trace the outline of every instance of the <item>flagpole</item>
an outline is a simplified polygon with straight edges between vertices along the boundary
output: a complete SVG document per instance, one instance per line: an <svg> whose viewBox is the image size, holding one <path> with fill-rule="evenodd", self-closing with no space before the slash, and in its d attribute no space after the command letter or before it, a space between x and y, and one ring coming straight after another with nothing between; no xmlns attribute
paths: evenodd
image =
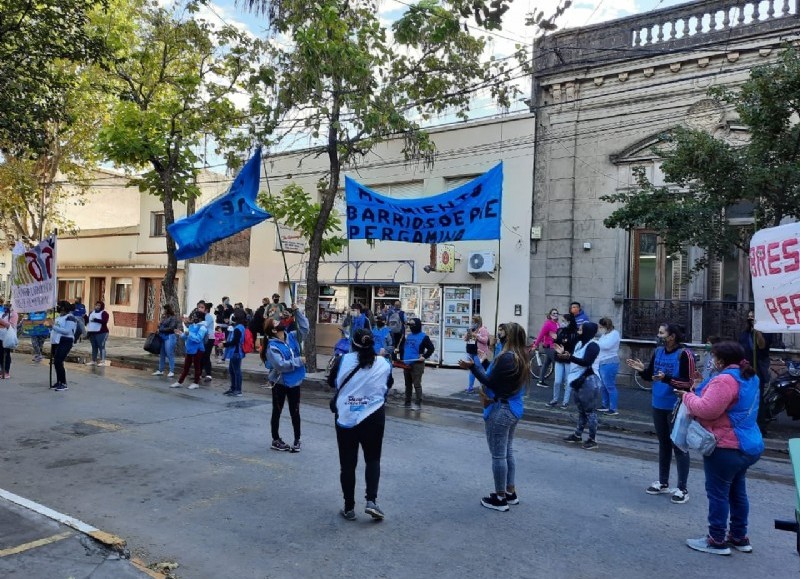
<svg viewBox="0 0 800 579"><path fill-rule="evenodd" d="M58 241L57 237L58 233L58 228L54 228L53 234L55 246L54 257L54 299L57 307L58 285L58 278L57 274L58 268L58 261L57 257L58 251ZM52 340L52 329L51 332L51 343L49 363L49 387L53 389L53 358L54 354ZM56 306L52 310L52 323L51 328L55 324L56 310Z"/></svg>
<svg viewBox="0 0 800 579"><path fill-rule="evenodd" d="M494 332L495 338L497 335L497 330L499 323L499 312L500 292L501 270L502 265L501 258L501 240L498 236L498 248L497 267L496 290L495 317L495 323Z"/></svg>

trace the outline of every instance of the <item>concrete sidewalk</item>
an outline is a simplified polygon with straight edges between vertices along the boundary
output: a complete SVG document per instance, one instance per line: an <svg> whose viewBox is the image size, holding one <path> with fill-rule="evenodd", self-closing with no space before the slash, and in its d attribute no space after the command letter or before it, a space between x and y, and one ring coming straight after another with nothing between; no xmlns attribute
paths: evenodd
<svg viewBox="0 0 800 579"><path fill-rule="evenodd" d="M423 390L423 404L477 412L482 411L477 394L467 394L468 372L460 369L427 366L422 380ZM619 400L619 416L598 415L600 430L628 431L654 436L650 392L624 383L629 378L621 373L618 378ZM109 336L107 344L107 359L111 365L139 369L152 372L158 368L158 357L143 350L144 339ZM525 400L525 413L522 419L574 427L576 419L573 404L566 409L551 409L545 405L552 399L552 387L544 388L536 386L531 380ZM245 357L242 367L244 377L243 392L262 392L267 385L267 371L256 352ZM786 439L797 434L798 427L784 419L771 428L770 436L776 440L767 446L776 452L787 453ZM317 358L317 367L322 371L307 374L304 387L322 392L328 391L325 370L331 357L319 354ZM84 363L91 359L91 346L87 339L74 345L68 358L69 362ZM393 375L395 382L390 402L397 404L403 400L404 382L402 370L394 369ZM210 385L227 387L227 363L212 362L214 380ZM14 355L16 360L25 360L24 355L30 353L30 343L23 339ZM176 374L180 373L183 361L176 357ZM552 384L552 375L547 382Z"/></svg>

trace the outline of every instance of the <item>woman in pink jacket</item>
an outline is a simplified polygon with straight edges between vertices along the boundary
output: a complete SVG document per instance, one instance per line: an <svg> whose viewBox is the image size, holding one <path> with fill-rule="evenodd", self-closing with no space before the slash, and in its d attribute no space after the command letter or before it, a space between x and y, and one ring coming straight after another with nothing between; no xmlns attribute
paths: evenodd
<svg viewBox="0 0 800 579"><path fill-rule="evenodd" d="M553 308L549 312L545 321L542 326L538 335L532 346L532 350L535 350L539 345L543 346L545 358L541 368L540 378L536 385L543 387L548 387L544 380L550 365L554 361L553 344L559 328L558 321L559 313L557 308Z"/></svg>
<svg viewBox="0 0 800 579"><path fill-rule="evenodd" d="M688 412L716 437L717 444L713 452L704 458L707 497L709 502L708 523L708 536L697 539L687 539L687 545L694 550L719 555L730 555L731 547L742 552L751 552L752 548L747 534L749 503L746 488L746 473L748 468L759 460L764 448L762 437L756 421L759 402L759 381L755 371L744 357L744 349L737 343L728 341L714 344L711 349L712 360L719 374L696 385L694 393L675 390L676 395L681 398Z"/></svg>
<svg viewBox="0 0 800 579"><path fill-rule="evenodd" d="M480 315L474 315L472 319L472 324L469 329L464 338L467 343L467 353L471 355L477 355L481 361L484 370L489 367L489 354L490 350L489 343L489 330L482 324L482 319ZM469 374L468 386L465 391L470 394L474 392L474 388L475 376L471 371Z"/></svg>
<svg viewBox="0 0 800 579"><path fill-rule="evenodd" d="M6 332L15 331L19 320L17 312L13 310L10 304L5 304L3 298L0 299L0 378L11 379L10 371L12 352L16 345L11 346L11 339L6 339Z"/></svg>

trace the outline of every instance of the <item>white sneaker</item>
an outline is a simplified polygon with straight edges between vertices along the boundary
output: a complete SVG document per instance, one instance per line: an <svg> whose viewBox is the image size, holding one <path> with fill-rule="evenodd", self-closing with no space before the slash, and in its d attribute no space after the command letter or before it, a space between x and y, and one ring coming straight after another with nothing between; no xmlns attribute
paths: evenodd
<svg viewBox="0 0 800 579"><path fill-rule="evenodd" d="M190 390L198 389L199 388L199 384L195 383L193 383L189 385L188 388Z"/></svg>
<svg viewBox="0 0 800 579"><path fill-rule="evenodd" d="M668 494L674 491L667 485L663 485L658 481L654 481L650 486L646 488L645 493L653 495L664 494Z"/></svg>
<svg viewBox="0 0 800 579"><path fill-rule="evenodd" d="M162 376L163 374L163 372L159 370L156 371L151 374L154 376Z"/></svg>
<svg viewBox="0 0 800 579"><path fill-rule="evenodd" d="M94 366L97 364L93 361L87 361L85 364L85 365L90 366Z"/></svg>
<svg viewBox="0 0 800 579"><path fill-rule="evenodd" d="M208 382L212 381L212 376L208 375L204 377L204 380Z"/></svg>
<svg viewBox="0 0 800 579"><path fill-rule="evenodd" d="M680 489L675 489L670 499L672 503L677 504L683 504L689 501L689 495L688 491L684 491Z"/></svg>
<svg viewBox="0 0 800 579"><path fill-rule="evenodd" d="M97 362L96 366L106 366L107 364L107 362L105 361L104 361Z"/></svg>
<svg viewBox="0 0 800 579"><path fill-rule="evenodd" d="M169 388L179 388L183 385L179 382L175 382L169 386L171 387Z"/></svg>
<svg viewBox="0 0 800 579"><path fill-rule="evenodd" d="M174 372L170 371L167 375L169 377L174 377Z"/></svg>

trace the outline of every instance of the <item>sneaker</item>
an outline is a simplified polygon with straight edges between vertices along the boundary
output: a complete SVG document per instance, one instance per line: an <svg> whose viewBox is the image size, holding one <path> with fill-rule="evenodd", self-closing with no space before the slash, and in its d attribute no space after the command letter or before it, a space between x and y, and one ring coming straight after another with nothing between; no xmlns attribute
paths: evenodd
<svg viewBox="0 0 800 579"><path fill-rule="evenodd" d="M170 371L167 375L167 377L174 377L174 372Z"/></svg>
<svg viewBox="0 0 800 579"><path fill-rule="evenodd" d="M229 389L224 392L223 391L223 395L230 396L235 392L231 389Z"/></svg>
<svg viewBox="0 0 800 579"><path fill-rule="evenodd" d="M717 555L731 555L731 550L726 543L715 543L710 537L706 536L698 539L687 539L686 543L688 547L694 550Z"/></svg>
<svg viewBox="0 0 800 579"><path fill-rule="evenodd" d="M65 384L59 384L53 389L58 392L59 392L68 390L68 386Z"/></svg>
<svg viewBox="0 0 800 579"><path fill-rule="evenodd" d="M516 492L510 493L507 492L505 497L508 504L511 505L517 505L519 504L519 500L517 495Z"/></svg>
<svg viewBox="0 0 800 579"><path fill-rule="evenodd" d="M562 404L559 408L563 410L568 409L568 404Z"/></svg>
<svg viewBox="0 0 800 579"><path fill-rule="evenodd" d="M271 449L278 451L287 451L287 452L291 450L290 446L280 439L272 440Z"/></svg>
<svg viewBox="0 0 800 579"><path fill-rule="evenodd" d="M193 383L189 385L188 388L190 390L198 389L199 388L199 384L195 383Z"/></svg>
<svg viewBox="0 0 800 579"><path fill-rule="evenodd" d="M688 491L683 490L679 489L675 489L670 499L672 503L677 504L683 504L689 501L689 497Z"/></svg>
<svg viewBox="0 0 800 579"><path fill-rule="evenodd" d="M158 370L154 372L151 374L154 376L161 376L163 375L163 371Z"/></svg>
<svg viewBox="0 0 800 579"><path fill-rule="evenodd" d="M51 384L49 388L51 389L55 389L59 387L60 385L60 383L53 383L55 384Z"/></svg>
<svg viewBox="0 0 800 579"><path fill-rule="evenodd" d="M418 403L413 403L410 405L410 409L413 411L420 411L421 409L421 405Z"/></svg>
<svg viewBox="0 0 800 579"><path fill-rule="evenodd" d="M726 540L727 545L735 549L740 552L747 553L751 553L753 550L752 546L748 537L744 537L743 539L735 539L729 534Z"/></svg>
<svg viewBox="0 0 800 579"><path fill-rule="evenodd" d="M549 388L549 384L548 386L545 382L540 381L536 383L537 386L543 388Z"/></svg>
<svg viewBox="0 0 800 579"><path fill-rule="evenodd" d="M343 509L340 511L340 515L345 519L349 521L354 521L356 520L356 516L354 510L347 510Z"/></svg>
<svg viewBox="0 0 800 579"><path fill-rule="evenodd" d="M293 453L299 453L301 449L301 441L299 440L295 440L292 445L290 451Z"/></svg>
<svg viewBox="0 0 800 579"><path fill-rule="evenodd" d="M496 493L492 493L487 497L483 497L481 500L481 505L487 508L499 511L504 512L509 510L507 499L504 497L499 497Z"/></svg>
<svg viewBox="0 0 800 579"><path fill-rule="evenodd" d="M607 411L606 416L615 416L619 415L619 412L616 410L608 410L608 413Z"/></svg>
<svg viewBox="0 0 800 579"><path fill-rule="evenodd" d="M244 394L240 391L235 391L230 394L231 397L242 397L243 395Z"/></svg>
<svg viewBox="0 0 800 579"><path fill-rule="evenodd" d="M592 449L596 449L598 447L598 443L593 439L590 438L585 442L582 444L582 448L588 450Z"/></svg>
<svg viewBox="0 0 800 579"><path fill-rule="evenodd" d="M544 405L550 408L556 408L554 407L558 406L558 402L554 400L547 403Z"/></svg>
<svg viewBox="0 0 800 579"><path fill-rule="evenodd" d="M658 481L654 481L650 486L646 488L645 492L650 495L667 494L672 492L672 491L667 484L663 484Z"/></svg>
<svg viewBox="0 0 800 579"><path fill-rule="evenodd" d="M212 376L208 375L203 378L203 379L208 382L213 380Z"/></svg>
<svg viewBox="0 0 800 579"><path fill-rule="evenodd" d="M170 388L179 388L183 385L181 383L176 381L170 385Z"/></svg>
<svg viewBox="0 0 800 579"><path fill-rule="evenodd" d="M89 366L93 366L97 365L95 361L87 361L86 363L85 361L85 365Z"/></svg>
<svg viewBox="0 0 800 579"><path fill-rule="evenodd" d="M95 365L103 367L107 365L107 362L105 361L101 361L99 362Z"/></svg>
<svg viewBox="0 0 800 579"><path fill-rule="evenodd" d="M565 442L572 443L580 443L582 442L582 438L573 433L563 439Z"/></svg>
<svg viewBox="0 0 800 579"><path fill-rule="evenodd" d="M609 412L609 408L603 407L596 409L597 412L601 412L604 413Z"/></svg>
<svg viewBox="0 0 800 579"><path fill-rule="evenodd" d="M367 501L365 509L365 513L370 515L373 519L378 520L382 520L386 517L383 512L377 505L374 501Z"/></svg>

